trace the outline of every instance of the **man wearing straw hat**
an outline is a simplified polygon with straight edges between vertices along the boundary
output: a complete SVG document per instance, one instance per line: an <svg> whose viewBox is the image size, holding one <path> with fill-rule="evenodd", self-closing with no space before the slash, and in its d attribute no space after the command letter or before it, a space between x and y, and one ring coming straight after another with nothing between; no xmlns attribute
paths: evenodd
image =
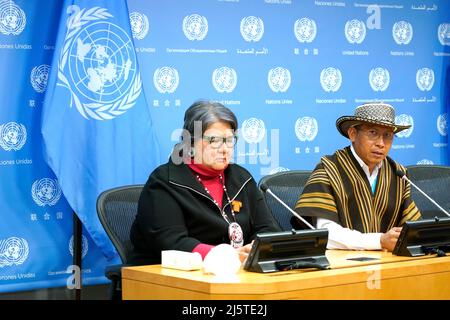
<svg viewBox="0 0 450 320"><path fill-rule="evenodd" d="M339 132L351 141L351 145L328 156L324 156L314 170L294 208L300 215L312 217L318 228L327 228L329 232L327 249L382 250L392 251L400 233L402 224L406 221L419 219L421 215L410 195L410 184L396 175L396 170L407 172L405 168L387 156L395 134L410 127L395 124L395 110L391 105L384 103L369 103L357 107L353 116L344 116L337 119L336 126Z"/></svg>

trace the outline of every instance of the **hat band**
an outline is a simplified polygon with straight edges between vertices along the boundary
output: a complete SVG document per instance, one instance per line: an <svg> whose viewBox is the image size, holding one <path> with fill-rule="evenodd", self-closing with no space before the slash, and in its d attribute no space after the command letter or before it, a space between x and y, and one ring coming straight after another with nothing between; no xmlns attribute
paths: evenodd
<svg viewBox="0 0 450 320"><path fill-rule="evenodd" d="M364 121L371 122L387 124L392 126L396 126L396 124L390 119L384 119L376 118L376 119L368 117L363 118L361 117L356 117L358 120L364 122Z"/></svg>
<svg viewBox="0 0 450 320"><path fill-rule="evenodd" d="M375 116L371 115L373 114L361 113L356 113L355 116L361 119L366 119L369 121L377 121L386 122L394 124L395 121L394 120L392 116L386 115L378 114Z"/></svg>

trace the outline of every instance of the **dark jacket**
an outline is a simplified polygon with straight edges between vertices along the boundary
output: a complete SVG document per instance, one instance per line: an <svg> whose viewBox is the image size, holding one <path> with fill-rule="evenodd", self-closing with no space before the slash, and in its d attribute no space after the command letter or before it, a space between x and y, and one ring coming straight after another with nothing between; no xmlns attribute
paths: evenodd
<svg viewBox="0 0 450 320"><path fill-rule="evenodd" d="M162 250L178 250L191 252L199 243L214 245L231 242L228 237L228 224L221 214L221 210L213 201L186 164L175 165L170 159L167 164L161 165L153 171L144 187L139 200L138 211L136 218L132 227L130 236L136 252L131 264L147 264L160 263ZM273 219L263 197L250 173L241 166L231 163L224 172L226 188L231 200L241 201L242 206L236 214L236 219L242 228L244 236L244 244L250 243L255 237L256 233L280 231L276 223ZM230 221L234 221L231 212L230 205L224 193L223 206Z"/></svg>

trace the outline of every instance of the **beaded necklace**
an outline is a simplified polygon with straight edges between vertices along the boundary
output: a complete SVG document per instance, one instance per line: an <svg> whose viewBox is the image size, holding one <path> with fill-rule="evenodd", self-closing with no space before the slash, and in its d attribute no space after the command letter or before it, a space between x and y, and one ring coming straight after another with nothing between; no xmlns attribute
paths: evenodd
<svg viewBox="0 0 450 320"><path fill-rule="evenodd" d="M230 221L224 209L221 209L221 214L224 219L228 224L228 232L230 243L234 248L238 248L243 246L243 232L241 226L237 223L234 211L232 207L232 203L227 191L226 187L224 183L222 175L218 175L220 180L230 208L232 216L234 221L230 222ZM211 195L207 187L203 184L201 179L199 175L196 175L196 177L199 182L204 188L207 194L210 195L214 203L220 208L217 202Z"/></svg>

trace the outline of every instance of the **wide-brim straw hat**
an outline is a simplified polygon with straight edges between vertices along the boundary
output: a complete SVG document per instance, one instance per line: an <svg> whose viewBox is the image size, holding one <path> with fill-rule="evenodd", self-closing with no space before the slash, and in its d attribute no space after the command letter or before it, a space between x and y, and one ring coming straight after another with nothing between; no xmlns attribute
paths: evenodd
<svg viewBox="0 0 450 320"><path fill-rule="evenodd" d="M361 105L355 108L355 112L353 116L342 116L336 120L336 126L339 132L344 136L348 138L348 129L353 126L363 123L367 123L377 125L389 127L393 128L394 133L397 133L403 130L407 129L411 127L411 125L400 125L395 123L395 111L393 107L389 104L379 102L381 103L370 103Z"/></svg>

